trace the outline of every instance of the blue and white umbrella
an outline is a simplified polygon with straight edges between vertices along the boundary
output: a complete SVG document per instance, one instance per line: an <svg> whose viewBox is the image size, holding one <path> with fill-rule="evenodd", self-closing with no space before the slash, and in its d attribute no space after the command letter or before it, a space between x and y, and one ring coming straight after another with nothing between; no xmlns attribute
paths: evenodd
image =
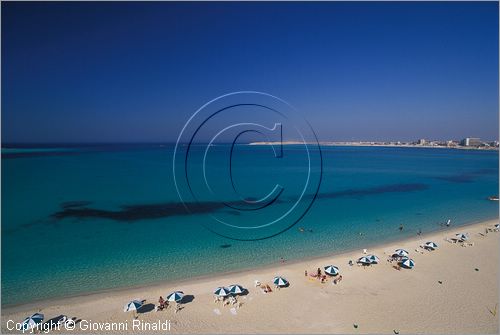
<svg viewBox="0 0 500 335"><path fill-rule="evenodd" d="M378 257L374 255L371 254L366 256L370 261L373 264L378 264L379 260L380 261Z"/></svg>
<svg viewBox="0 0 500 335"><path fill-rule="evenodd" d="M223 297L228 296L230 294L229 290L225 287L219 287L214 290L214 294L218 296Z"/></svg>
<svg viewBox="0 0 500 335"><path fill-rule="evenodd" d="M338 267L331 265L327 266L325 266L324 269L325 273L332 276L335 276L339 274L339 270Z"/></svg>
<svg viewBox="0 0 500 335"><path fill-rule="evenodd" d="M138 300L132 300L124 306L124 312L135 311L139 309L143 306L143 302Z"/></svg>
<svg viewBox="0 0 500 335"><path fill-rule="evenodd" d="M43 321L44 317L44 315L39 313L36 313L32 315L24 319L24 320L21 325L23 332L30 329L34 328Z"/></svg>
<svg viewBox="0 0 500 335"><path fill-rule="evenodd" d="M180 302L183 298L184 297L184 293L181 291L177 291L173 292L167 296L167 301L174 302Z"/></svg>
<svg viewBox="0 0 500 335"><path fill-rule="evenodd" d="M396 249L393 255L393 256L395 255L399 257L407 257L409 254L409 252L404 249Z"/></svg>
<svg viewBox="0 0 500 335"><path fill-rule="evenodd" d="M500 229L500 224L496 224L494 225L495 229Z"/></svg>
<svg viewBox="0 0 500 335"><path fill-rule="evenodd" d="M427 242L424 244L424 248L429 249L430 249L434 250L438 248L438 245L436 243L432 242Z"/></svg>
<svg viewBox="0 0 500 335"><path fill-rule="evenodd" d="M244 293L246 289L239 285L233 284L235 285L230 285L228 288L230 293L233 294L240 294Z"/></svg>
<svg viewBox="0 0 500 335"><path fill-rule="evenodd" d="M468 234L459 233L455 235L457 240L461 241L465 241L469 239L469 238Z"/></svg>
<svg viewBox="0 0 500 335"><path fill-rule="evenodd" d="M414 261L411 259L406 257L402 259L400 263L401 265L402 266L409 269L412 269L415 265Z"/></svg>
<svg viewBox="0 0 500 335"><path fill-rule="evenodd" d="M273 282L276 286L281 287L287 286L289 283L286 279L280 276L276 276L275 278L274 276Z"/></svg>
<svg viewBox="0 0 500 335"><path fill-rule="evenodd" d="M357 262L363 264L368 265L372 263L370 259L365 256L364 256L360 258L359 258Z"/></svg>

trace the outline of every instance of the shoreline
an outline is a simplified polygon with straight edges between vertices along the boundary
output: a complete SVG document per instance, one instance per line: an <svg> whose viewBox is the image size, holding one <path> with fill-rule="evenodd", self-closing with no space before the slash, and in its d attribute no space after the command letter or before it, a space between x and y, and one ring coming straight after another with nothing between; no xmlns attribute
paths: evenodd
<svg viewBox="0 0 500 335"><path fill-rule="evenodd" d="M373 147L396 148L417 148L440 149L449 149L466 150L489 151L499 151L499 147L476 147L454 146L432 145L422 145L400 144L378 144L364 143L330 142L320 142L316 143L304 143L307 145L315 145L319 144L319 146L323 147ZM285 141L281 142L252 142L245 145L252 146L289 145L303 145L303 142L295 141Z"/></svg>
<svg viewBox="0 0 500 335"><path fill-rule="evenodd" d="M1 306L1 310L15 310L19 308L35 306L43 304L51 304L63 302L72 299L78 300L78 299L108 294L121 293L133 290L157 289L166 285L172 286L189 284L209 279L223 278L229 276L241 275L249 271L264 270L268 270L285 264L276 261L275 263L271 263L218 273L210 273L184 279L163 280L142 284L110 288L78 293L69 295L44 298L30 302L25 302L3 305ZM455 229L466 229L471 226L479 225L497 220L496 218L485 220L476 220L458 225L451 225L450 227L440 226L436 229L424 232L419 236L408 236L396 238L381 242L371 242L367 241L365 248L376 248L387 244L400 243L404 243L419 238L431 237L435 234ZM359 247L353 247L347 249L294 259L286 260L286 265L294 265L302 263L320 260L328 257L332 258L359 251Z"/></svg>
<svg viewBox="0 0 500 335"><path fill-rule="evenodd" d="M143 298L150 302L155 303L159 295L165 295L174 290L181 289L187 294L194 294L194 301L186 304L185 311L179 312L179 317L191 319L182 324L182 329L173 327L181 332L209 332L238 332L238 329L229 327L219 328L218 322L211 329L200 328L202 321L195 310L202 314L208 313L207 318L215 317L211 310L214 306L212 292L215 287L237 283L249 289L248 300L244 296L245 305L238 316L254 308L258 308L253 312L258 314L265 301L257 305L251 300L274 299L292 299L293 303L298 303L288 292L303 293L307 288L297 291L297 287L308 285L316 286L327 294L329 289L337 289L336 285L322 284L316 282L310 283L304 278L303 269L313 270L318 266L332 263L338 266L348 283L338 287L353 285L358 281L362 281L363 277L378 273L383 275L376 281L385 282L384 276L406 276L410 279L417 276L417 285L423 284L418 277L423 275L420 268L425 268L424 261L432 261L434 256L447 257L456 257L452 252L465 253L480 252L479 243L488 242L488 248L494 248L498 251L498 244L500 233L490 233L482 241L477 236L477 232L484 231L485 227L498 223L498 218L444 229L396 241L375 244L369 247L368 252L377 254L381 260L380 264L364 270L356 266L347 267L347 259L355 260L362 255L361 250L343 251L339 253L269 265L253 269L240 270L232 272L153 284L136 287L121 288L89 293L77 296L51 299L13 306L2 307L2 329L5 333L5 320L9 317L16 320L41 309L48 319L60 314L74 315L80 318L96 320L112 320L127 319L127 314L121 311L123 303L134 298ZM397 246L407 248L417 264L414 270L393 271L385 263L385 252ZM291 287L272 294L262 295L253 286L253 280L258 279L262 282L270 283L274 274L282 274L292 282ZM471 241L479 246L464 248L443 242L444 236L450 236L463 231L471 232ZM441 247L434 253L416 254L413 250L424 240L433 240ZM487 274L489 279L494 278L496 286L498 278L498 252L496 252L494 267L481 266L481 275ZM351 301L348 295L341 295L336 298L343 300L346 305L359 300L362 295L353 295ZM289 328L285 329L279 328L273 331L267 321L260 326L264 332L291 331ZM162 313L149 312L140 316L148 319L163 317ZM494 262L488 257L473 257L472 262ZM498 332L498 320L489 322L487 330L495 328ZM498 294L492 295L488 286L489 291L485 292L498 303ZM309 328L297 328L292 332L307 332ZM344 324L339 331L352 332L352 328L346 328ZM401 304L419 304L414 301L406 301ZM364 291L368 287L359 287L356 291ZM325 332L321 329L310 330L312 332ZM439 275L449 277L448 271ZM101 302L98 308L91 307L97 303ZM361 272L367 275L358 275L353 272ZM370 297L369 292L361 301ZM253 328L245 332L254 332ZM385 290L377 287L376 291ZM361 285L369 285L363 281ZM462 285L459 281L454 285ZM477 289L487 289L482 286ZM169 317L174 317L170 311ZM430 266L435 271L436 267ZM418 327L413 329L418 332Z"/></svg>

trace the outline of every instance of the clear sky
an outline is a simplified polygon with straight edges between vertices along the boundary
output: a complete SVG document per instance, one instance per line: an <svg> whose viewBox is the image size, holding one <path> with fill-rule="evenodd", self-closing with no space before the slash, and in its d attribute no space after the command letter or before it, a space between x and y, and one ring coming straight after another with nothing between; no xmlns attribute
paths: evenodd
<svg viewBox="0 0 500 335"><path fill-rule="evenodd" d="M48 3L2 2L2 141L7 142L102 142L175 141L183 125L193 112L206 102L224 93L242 90L264 91L291 102L308 120L321 140L411 140L420 138L455 139L471 136L492 140L498 139L498 2L346 3L333 2L307 3L170 3L166 2L130 3Z"/></svg>

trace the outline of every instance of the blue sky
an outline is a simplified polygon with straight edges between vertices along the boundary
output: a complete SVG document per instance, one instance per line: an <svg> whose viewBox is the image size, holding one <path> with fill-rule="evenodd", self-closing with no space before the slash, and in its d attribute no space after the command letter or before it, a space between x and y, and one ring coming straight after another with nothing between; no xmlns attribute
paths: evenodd
<svg viewBox="0 0 500 335"><path fill-rule="evenodd" d="M105 142L174 141L186 121L194 111L206 102L224 93L242 90L264 91L291 102L312 125L320 140L411 140L420 138L457 139L471 135L495 141L498 137L498 2L348 3L333 2L307 3L179 3L159 2L137 3L28 3L2 2L2 142Z"/></svg>

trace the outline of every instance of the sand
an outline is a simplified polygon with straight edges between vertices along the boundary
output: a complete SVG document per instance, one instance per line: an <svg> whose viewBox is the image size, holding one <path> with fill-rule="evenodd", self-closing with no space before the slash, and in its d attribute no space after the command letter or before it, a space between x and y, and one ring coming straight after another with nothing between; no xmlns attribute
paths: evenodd
<svg viewBox="0 0 500 335"><path fill-rule="evenodd" d="M35 312L41 311L47 320L62 314L81 319L73 332L63 329L50 331L54 333L75 333L90 332L86 327L91 321L102 327L120 322L128 327L115 333L142 332L133 327L133 313L123 313L123 305L133 298L147 299L145 311L139 314L136 322L153 328L160 321L169 326L169 330L158 330L157 333L382 333L498 333L500 311L493 315L499 300L498 281L500 233L490 232L484 236L478 235L498 221L491 221L444 231L371 248L367 251L380 257L381 263L370 267L348 266L348 262L362 256L362 250L358 251L259 269L172 284L166 283L147 287L118 290L11 307L2 309L1 333L13 332L7 329L7 320L19 321ZM248 294L239 298L242 307L234 308L215 303L212 293L215 287L239 283L250 290ZM172 290L181 290L192 297L177 314L172 308L159 312L150 310L160 295L166 296ZM330 279L325 283L304 276L304 270L311 272L328 264L338 265L343 276L343 281L335 286ZM417 265L411 270L396 270L385 259L397 248L406 248ZM265 294L253 286L255 280L272 285L274 275L282 275L290 281L291 286ZM474 245L466 247L444 241L458 232L468 232ZM427 241L435 241L440 247L435 251L414 252L419 245ZM143 333L156 333L153 329ZM94 329L93 332L105 333Z"/></svg>

